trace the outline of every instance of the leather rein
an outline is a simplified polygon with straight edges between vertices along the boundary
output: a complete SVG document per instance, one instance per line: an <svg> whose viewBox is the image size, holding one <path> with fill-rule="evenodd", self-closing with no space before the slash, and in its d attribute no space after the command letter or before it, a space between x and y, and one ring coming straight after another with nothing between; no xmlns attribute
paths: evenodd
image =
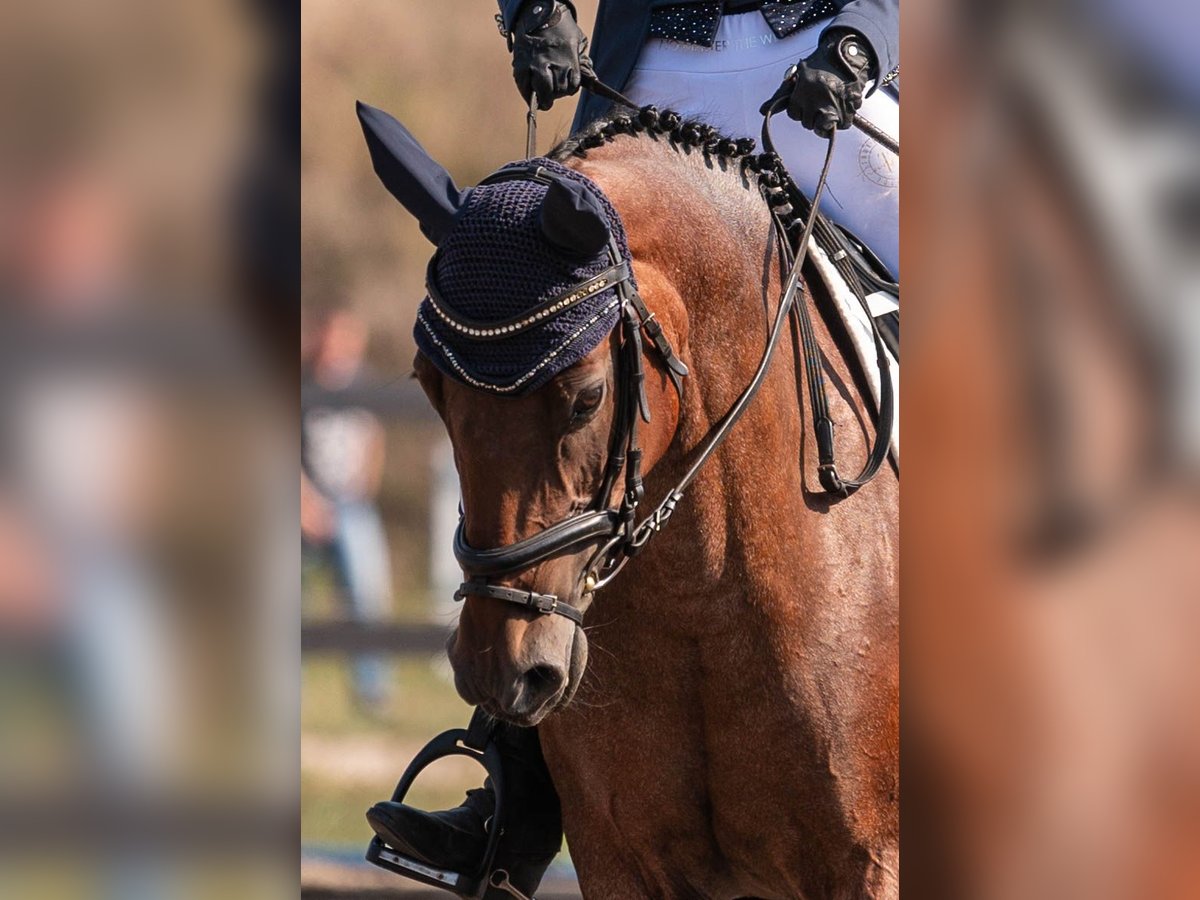
<svg viewBox="0 0 1200 900"><path fill-rule="evenodd" d="M880 409L875 441L863 471L852 480L839 477L834 459L833 431L821 368L822 358L806 305L795 303L810 240L820 220L819 205L833 157L835 141L832 135L795 255L787 243L787 225L775 207L771 211L789 271L764 350L753 377L720 421L711 429L689 469L652 511L639 520L639 508L644 498L638 425L651 419L645 391L644 334L664 365L681 400L688 370L634 287L615 240L610 238L607 251L620 304L620 334L616 363L614 428L600 488L588 508L510 545L477 550L467 542L465 518L461 513L453 544L455 558L469 577L453 595L457 601L473 595L517 604L537 614L563 616L582 626L583 611L555 596L494 584L492 579L515 574L547 559L601 541L581 574L583 597L602 588L664 528L695 478L723 443L761 389L791 314L799 325L818 452L818 473L823 490L844 498L873 478L886 458L894 420L893 389L882 339L871 317L881 375ZM560 176L532 163L507 168L483 180L482 185L520 177L549 183ZM786 105L787 80L765 108L762 143L771 155L775 153L769 134L770 117ZM594 93L633 109L639 108L621 94L592 78L584 85ZM536 141L536 97L531 97L528 116L527 153L532 158ZM614 509L607 504L622 470L624 483L620 504ZM866 308L861 285L854 289Z"/></svg>

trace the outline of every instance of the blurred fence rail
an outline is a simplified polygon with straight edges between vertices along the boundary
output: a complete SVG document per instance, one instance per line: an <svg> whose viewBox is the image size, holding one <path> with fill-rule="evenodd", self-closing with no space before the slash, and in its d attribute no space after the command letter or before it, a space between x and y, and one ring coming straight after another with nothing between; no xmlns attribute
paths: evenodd
<svg viewBox="0 0 1200 900"><path fill-rule="evenodd" d="M302 385L300 398L302 411L318 408L362 408L405 423L424 423L437 421L436 414L416 382L406 377L394 381L353 386L341 389L327 389L312 383Z"/></svg>
<svg viewBox="0 0 1200 900"><path fill-rule="evenodd" d="M347 620L328 620L317 622L305 622L301 629L301 647L303 653L337 653L356 654L366 652L404 654L437 654L443 652L450 630L447 626L434 624L367 623Z"/></svg>

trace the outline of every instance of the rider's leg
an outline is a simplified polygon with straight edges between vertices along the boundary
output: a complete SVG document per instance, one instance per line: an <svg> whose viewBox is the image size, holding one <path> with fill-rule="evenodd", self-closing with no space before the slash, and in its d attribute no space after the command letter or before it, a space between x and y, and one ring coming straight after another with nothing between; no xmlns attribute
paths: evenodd
<svg viewBox="0 0 1200 900"><path fill-rule="evenodd" d="M544 761L536 729L497 724L492 739L501 754L506 791L506 821L492 869L505 869L513 886L527 896L532 894L561 845L562 831L559 800ZM473 871L484 855L488 832L495 809L495 798L488 782L481 788L470 790L463 804L454 809L429 813L391 800L378 803L367 812L368 821L383 841L405 855L441 869L456 871ZM505 897L509 895L492 891L486 896Z"/></svg>

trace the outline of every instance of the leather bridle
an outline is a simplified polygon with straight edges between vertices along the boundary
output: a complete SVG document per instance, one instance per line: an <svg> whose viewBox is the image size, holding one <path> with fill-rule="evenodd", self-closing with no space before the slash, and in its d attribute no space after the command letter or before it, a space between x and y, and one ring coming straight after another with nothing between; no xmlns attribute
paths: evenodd
<svg viewBox="0 0 1200 900"><path fill-rule="evenodd" d="M688 470L653 510L639 521L639 508L643 500L642 451L638 438L639 421L650 423L650 410L645 391L643 331L663 364L681 399L688 370L633 285L631 274L613 237L606 248L620 307L620 334L614 378L616 407L607 460L599 489L588 508L516 542L496 548L476 549L467 542L465 515L461 515L453 543L455 558L469 577L454 594L455 601L474 596L514 603L541 615L560 615L582 626L583 610L552 595L498 585L492 579L520 573L547 559L600 543L581 573L583 597L603 587L664 528L702 467L717 451L762 386L790 315L798 316L819 452L818 474L823 488L830 494L844 497L875 476L886 455L892 429L894 407L888 363L876 328L876 341L881 369L881 406L875 442L863 472L855 479L839 479L833 457L833 423L829 418L818 348L806 306L795 303L801 270L819 213L819 204L832 159L835 139L831 138L794 260L787 244L785 223L775 209L771 211L790 269L760 362L750 382L707 437ZM532 179L548 184L563 176L533 163L510 166L484 180L483 184L518 178ZM608 87L594 81L588 88L633 108L634 104ZM608 501L623 470L625 478L620 503L613 509ZM763 141L770 150L769 118L779 107L778 103L766 115ZM535 133L535 97L530 106L530 154Z"/></svg>
<svg viewBox="0 0 1200 900"><path fill-rule="evenodd" d="M605 584L623 564L636 529L636 513L644 494L641 467L642 451L638 438L639 420L650 423L650 411L645 392L644 350L643 331L663 363L680 397L688 369L675 352L667 336L634 287L631 272L614 237L610 236L606 250L612 275L605 288L615 288L618 297L620 333L614 379L616 408L608 455L599 489L590 505L585 510L517 542L499 548L475 549L467 542L465 516L461 516L454 538L454 553L463 570L474 576L460 585L454 599L476 596L516 603L540 614L558 614L582 625L582 610L552 595L491 584L490 579L523 571L546 559L602 541L601 547L591 558L584 572L584 587L590 593ZM484 180L483 185L522 177L549 184L563 176L532 163L522 166L509 166ZM608 506L610 496L623 470L624 486L619 505L615 509ZM566 290L567 297L578 291L584 282Z"/></svg>

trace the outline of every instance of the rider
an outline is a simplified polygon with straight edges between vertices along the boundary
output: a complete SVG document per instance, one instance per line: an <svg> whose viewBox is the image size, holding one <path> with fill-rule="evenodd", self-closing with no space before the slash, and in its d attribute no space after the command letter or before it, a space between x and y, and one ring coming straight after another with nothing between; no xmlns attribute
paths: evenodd
<svg viewBox="0 0 1200 900"><path fill-rule="evenodd" d="M652 0L601 0L597 16L594 64L570 0L500 0L501 22L509 36L516 85L527 102L533 93L541 110L580 90L583 77L591 74L639 103L651 103L702 119L732 137L754 136L761 121L757 106L773 94L791 62L799 65L786 112L820 137L850 126L857 111L891 134L897 131L898 97L891 75L898 71L898 0L681 0L666 7ZM498 723L492 736L503 758L510 816L494 865L508 870L510 884L527 897L535 890L562 841L559 801L542 757L536 731ZM899 275L897 159L857 132L849 132L854 151L836 153L823 210L871 247L895 277ZM487 785L470 791L462 807L433 813L389 801L376 803L366 815L375 832L396 850L438 868L459 871L475 869L483 855L495 798ZM801 189L811 194L824 154L824 141L798 129L776 136L777 148ZM574 122L577 129L604 113L606 100L585 90ZM505 898L509 894L493 887L485 897Z"/></svg>
<svg viewBox="0 0 1200 900"><path fill-rule="evenodd" d="M593 62L587 59L588 41L576 23L572 4L558 0L501 0L503 25L512 34L514 79L527 102L532 89L542 110L579 88L582 75L593 66L598 79L640 104L652 104L700 119L732 138L757 137L762 121L758 106L774 93L789 65L798 61L798 76L786 112L809 129L777 129L776 147L799 187L811 197L824 155L826 137L833 128L848 129L856 111L894 137L898 131L898 0L695 0L664 5L653 0L601 0L596 20ZM871 247L898 281L898 158L855 129L840 135L821 210ZM603 114L609 103L584 89L575 121L576 129Z"/></svg>

